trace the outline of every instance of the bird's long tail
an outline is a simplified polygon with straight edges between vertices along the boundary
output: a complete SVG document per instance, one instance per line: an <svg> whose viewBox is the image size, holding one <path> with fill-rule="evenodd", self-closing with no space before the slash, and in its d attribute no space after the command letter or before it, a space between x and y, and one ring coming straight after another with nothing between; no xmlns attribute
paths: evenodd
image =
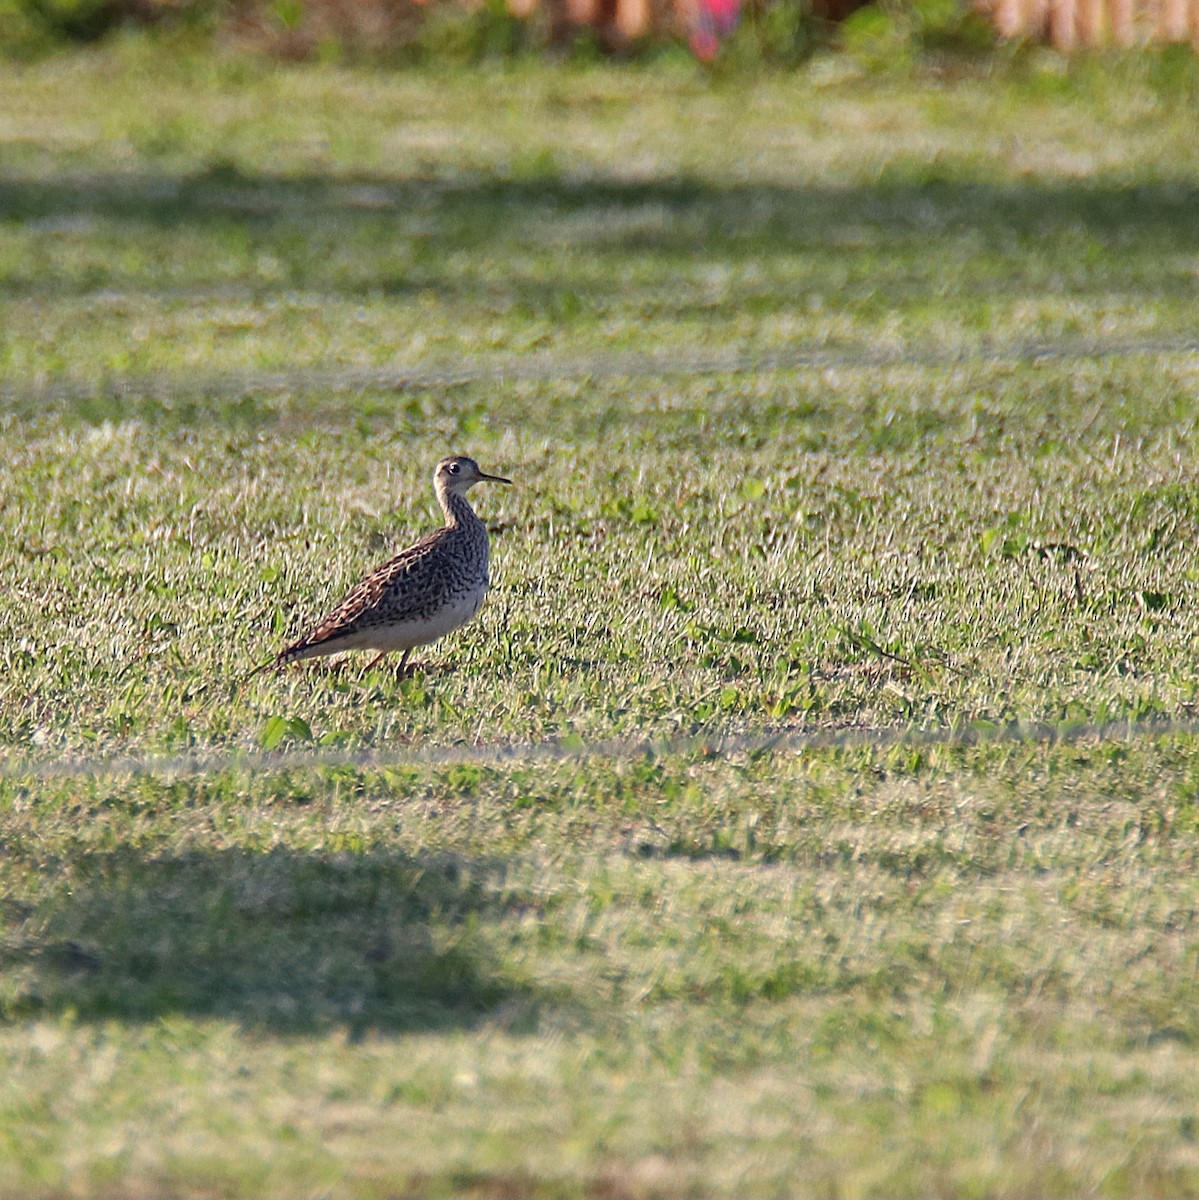
<svg viewBox="0 0 1199 1200"><path fill-rule="evenodd" d="M272 669L280 669L294 662L309 658L315 653L319 654L323 652L318 649L314 651L314 644L305 638L287 646L272 658L253 668L241 681L243 685L251 679L263 672Z"/></svg>
<svg viewBox="0 0 1199 1200"><path fill-rule="evenodd" d="M284 665L284 655L277 655L255 667L244 676L241 681L243 685L259 674L271 668Z"/></svg>

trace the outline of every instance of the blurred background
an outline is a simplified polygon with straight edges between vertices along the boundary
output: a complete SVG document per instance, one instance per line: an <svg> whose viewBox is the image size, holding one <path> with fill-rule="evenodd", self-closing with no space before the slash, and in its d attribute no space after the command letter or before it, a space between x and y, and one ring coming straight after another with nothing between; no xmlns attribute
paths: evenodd
<svg viewBox="0 0 1199 1200"><path fill-rule="evenodd" d="M533 52L565 56L645 56L683 45L700 60L796 64L822 49L845 49L861 59L897 64L927 51L983 55L1001 41L1049 45L1065 53L1115 47L1199 45L1199 0L0 0L0 38L9 57L43 53L49 48L96 42L122 27L157 27L215 37L222 45L294 60L351 59L393 64L416 60L467 61Z"/></svg>

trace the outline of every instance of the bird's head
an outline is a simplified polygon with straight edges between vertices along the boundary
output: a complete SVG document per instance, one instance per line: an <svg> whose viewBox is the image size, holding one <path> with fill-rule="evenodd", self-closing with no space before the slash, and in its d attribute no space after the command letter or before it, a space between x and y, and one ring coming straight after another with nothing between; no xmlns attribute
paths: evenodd
<svg viewBox="0 0 1199 1200"><path fill-rule="evenodd" d="M475 483L489 481L510 484L512 480L483 472L472 458L465 456L453 456L439 461L434 474L434 484L436 489L458 494L465 494Z"/></svg>

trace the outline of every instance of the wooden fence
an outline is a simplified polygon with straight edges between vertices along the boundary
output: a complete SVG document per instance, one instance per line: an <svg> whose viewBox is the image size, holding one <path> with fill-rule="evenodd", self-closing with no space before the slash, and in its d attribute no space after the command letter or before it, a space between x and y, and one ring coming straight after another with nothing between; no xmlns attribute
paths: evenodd
<svg viewBox="0 0 1199 1200"><path fill-rule="evenodd" d="M1063 52L1109 46L1125 48L1143 44L1190 43L1199 49L1199 0L988 0L979 7L989 14L1002 37L1044 40Z"/></svg>
<svg viewBox="0 0 1199 1200"><path fill-rule="evenodd" d="M1152 44L1191 43L1199 52L1199 0L975 0L976 8L993 23L1001 37L1045 41L1063 52L1108 47L1124 48ZM570 29L588 25L598 32L602 43L619 46L666 27L690 32L695 44L695 30L703 30L709 9L721 8L734 15L740 0L506 0L510 12L525 18L544 4L555 36L569 35ZM870 0L808 0L814 15L836 22L864 5Z"/></svg>

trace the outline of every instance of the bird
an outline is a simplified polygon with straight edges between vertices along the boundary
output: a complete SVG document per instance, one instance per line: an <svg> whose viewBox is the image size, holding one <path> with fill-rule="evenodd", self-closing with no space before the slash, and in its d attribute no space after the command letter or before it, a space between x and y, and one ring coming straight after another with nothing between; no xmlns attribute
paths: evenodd
<svg viewBox="0 0 1199 1200"><path fill-rule="evenodd" d="M364 670L369 671L391 652L402 651L398 672L402 676L412 649L432 643L469 622L478 612L489 586L489 539L487 528L472 509L466 495L475 484L486 481L510 485L512 480L483 472L473 458L457 454L439 461L433 475L433 487L445 521L443 527L425 536L366 575L344 598L303 636L246 676L310 658L363 649L380 652Z"/></svg>

